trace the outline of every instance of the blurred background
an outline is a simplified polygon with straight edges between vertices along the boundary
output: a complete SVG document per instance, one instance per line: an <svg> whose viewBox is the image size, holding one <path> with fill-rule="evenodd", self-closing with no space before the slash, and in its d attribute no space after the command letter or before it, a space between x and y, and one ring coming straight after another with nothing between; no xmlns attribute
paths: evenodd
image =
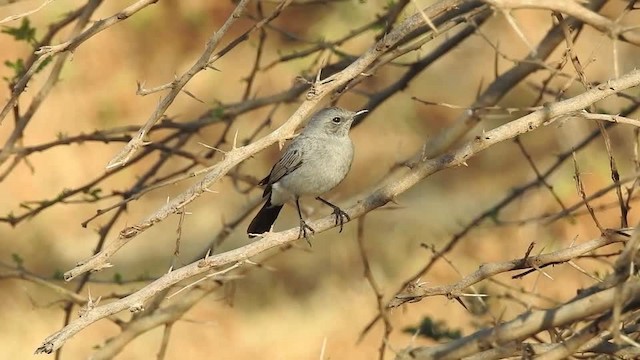
<svg viewBox="0 0 640 360"><path fill-rule="evenodd" d="M243 269L240 278L228 282L199 301L173 327L165 358L277 359L369 359L377 356L383 329L379 323L357 344L361 331L377 313L376 297L365 277L357 238L357 221L351 221L340 234L336 228L314 236L311 248L302 240L286 251L273 250L258 260L263 266ZM31 147L98 130L142 125L154 111L164 93L136 96L137 81L155 88L187 70L200 55L209 36L222 25L236 5L230 1L162 0L93 37L77 48L64 63L60 79L27 126L19 147ZM377 187L392 169L419 151L423 143L454 123L489 83L530 51L502 16L494 15L474 34L414 78L405 89L394 94L351 131L357 155L348 178L327 197L344 208L352 205ZM428 177L388 205L364 216L363 239L371 269L386 301L433 256L430 246L439 249L472 220L510 194L514 189L537 178L517 143L508 141L492 147L468 161L468 167L451 168ZM0 270L22 269L73 291L77 284L60 281L60 275L93 253L101 236L96 232L113 218L103 214L83 228L81 223L118 201L161 155L154 153L73 197L46 207L12 226L8 221L0 222ZM113 267L92 275L80 294L108 298L130 293L175 267L194 262L234 218L258 201L262 190L237 191L251 187L227 177L188 206L181 228L179 256L174 257L180 215L173 215L133 240L111 259ZM300 76L313 76L325 56L331 64L349 56L359 56L376 41L381 25L337 46L337 50L284 62L279 57L338 39L384 14L393 0L295 2L269 25L249 99L276 94L292 87ZM476 227L420 281L432 284L451 284L483 263L521 258L531 242L537 243L533 253L548 252L597 237L600 232L582 208L572 217L549 223L543 220L519 221L561 211L557 201L544 186L537 186ZM392 310L387 356L406 346L447 340L412 334L424 318L439 324L441 331L467 335L497 318L510 319L527 308L507 295L515 288L544 294L530 303L547 307L576 295L576 290L595 281L566 264L546 269L553 279L536 274L514 281L508 273L496 277L513 289L486 282L476 290L492 295L480 311L470 299L467 310L455 301L438 296ZM5 219L21 215L105 174L105 165L126 143L82 141L35 151L12 169L0 184L0 215ZM63 327L65 305L60 295L45 286L8 276L0 279L0 347L6 359L29 359L44 338ZM249 38L187 84L188 94L180 94L165 115L176 123L193 121L225 104L241 102L259 45L258 32ZM201 128L182 149L197 155L206 153L223 135L222 149L229 149L235 133L240 142L264 136L288 119L305 95L274 108L265 106L236 116L230 126L220 122ZM568 119L526 134L519 139L537 168L545 170L598 127L585 119ZM449 37L445 34L380 69L338 100L338 105L355 111L367 105L368 96L396 81L410 63L428 54ZM605 81L614 76L612 42L606 35L585 26L574 49L583 62L588 81ZM106 243L125 227L137 223L198 180L189 179L151 191L129 204L111 225ZM585 190L589 195L612 183L609 160L602 137L597 137L576 154ZM5 29L20 27L21 19L3 24L0 42L1 99L9 99L15 61L27 58L33 50L28 42L18 40ZM121 330L111 321L101 320L66 342L61 359L84 359ZM627 125L609 129L618 167L622 177L634 174L634 131ZM532 107L549 72L540 71L526 78L499 103L504 107ZM83 1L57 0L27 18L39 40L49 25L82 5ZM536 45L554 23L550 11L524 10L512 13L529 40ZM118 354L117 359L155 358L164 332L161 325L137 337ZM566 206L580 202L574 179L574 164L569 159L547 180ZM260 180L279 155L275 145L243 163L234 174ZM620 227L620 215L614 190L593 202L603 227ZM620 74L639 66L640 50L621 41L617 45ZM242 220L223 243L215 248L216 253L246 245L246 220ZM503 112L485 117L466 140L519 116ZM0 3L0 19L36 8L42 1ZM110 0L100 5L91 18L97 20L115 14L133 2ZM24 109L46 80L46 70L35 76L18 102ZM255 21L245 16L230 28L218 50L250 28ZM274 230L285 230L298 225L294 207L286 207ZM579 266L592 273L607 272L611 265L602 260L580 259ZM599 13L614 20L622 13L627 2L609 1ZM175 155L154 176L159 179L190 162ZM598 107L615 115L628 105L625 99L614 98L599 103ZM309 217L326 216L331 211L312 200L303 200ZM403 7L398 22L432 2L414 1ZM15 127L10 114L0 127L3 144ZM565 48L562 43L546 62L560 64ZM584 89L576 82L566 89L565 98L581 93ZM458 108L422 104L412 98L462 106ZM631 11L622 22L637 25L640 17ZM150 141L162 139L171 129L152 132ZM264 14L272 12L277 2L262 1ZM548 87L558 90L567 78L555 78ZM54 45L67 40L68 28L54 38ZM638 221L632 198L629 224ZM218 153L205 160L212 166L222 158ZM247 13L257 15L256 2L250 2ZM488 39L507 57L497 56ZM129 319L131 315L123 312L114 318Z"/></svg>

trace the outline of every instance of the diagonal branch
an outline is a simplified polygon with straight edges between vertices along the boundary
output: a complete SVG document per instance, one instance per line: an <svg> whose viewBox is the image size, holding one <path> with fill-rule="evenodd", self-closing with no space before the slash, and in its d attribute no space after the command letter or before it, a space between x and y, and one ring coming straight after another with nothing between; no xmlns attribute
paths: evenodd
<svg viewBox="0 0 640 360"><path fill-rule="evenodd" d="M640 70L634 70L618 79L614 79L567 100L547 105L542 109L486 132L459 147L432 159L423 159L396 180L378 189L346 211L352 220L372 210L384 205L395 197L409 189L426 177L444 169L461 165L475 155L496 144L534 130L562 116L585 108L604 98L640 84ZM169 273L129 296L111 303L96 307L46 339L35 352L40 353L49 353L57 349L68 339L86 327L98 320L126 309L137 310L143 307L145 301L159 292L187 278L204 273L216 268L248 259L265 251L297 240L298 228L275 233L268 233L259 240L236 249L205 258ZM161 209L164 217L152 218L146 223L125 229L116 241L116 249L122 246L132 237L174 212L195 198L232 166L229 162L234 161L239 162L244 151L266 145L269 139L277 140L279 133L287 129L286 124L273 133L250 145L229 152L226 159L190 189ZM107 245L104 251L65 274L67 279L105 264L108 258L114 251L113 245ZM310 224L318 233L334 227L333 216L328 216ZM309 106L319 100L315 99L305 102L296 113L296 115L310 110ZM374 57L370 49L356 64L369 56ZM347 70L355 68L353 64Z"/></svg>
<svg viewBox="0 0 640 360"><path fill-rule="evenodd" d="M207 42L205 50L198 60L192 65L190 69L171 83L169 93L162 99L153 113L144 125L140 129L137 135L132 138L129 142L106 166L107 170L123 166L128 162L137 150L145 144L145 138L150 130L162 116L185 86L197 73L208 68L210 59L218 44L224 35L240 16L247 5L249 0L241 0L235 9L219 30L212 35Z"/></svg>
<svg viewBox="0 0 640 360"><path fill-rule="evenodd" d="M456 298L462 296L465 289L484 280L501 273L517 270L536 268L542 268L551 265L567 262L581 255L588 253L605 246L619 242L624 242L629 238L612 231L608 231L602 236L593 240L549 253L521 258L503 262L483 264L479 266L478 270L466 276L456 283L449 285L427 287L422 283L410 286L404 292L399 294L389 303L388 307L396 307L408 302L417 302L426 297L441 295L451 298Z"/></svg>
<svg viewBox="0 0 640 360"><path fill-rule="evenodd" d="M401 359L459 359L483 351L488 346L496 347L526 338L541 331L560 326L567 325L591 316L600 314L610 309L614 301L614 295L615 289L608 289L579 300L567 303L552 309L527 312L508 322L503 323L493 328L484 329L466 337L442 345L431 347L421 347L407 350L402 354ZM637 303L640 299L640 282L636 281L624 284L622 295L623 301Z"/></svg>
<svg viewBox="0 0 640 360"><path fill-rule="evenodd" d="M127 227L119 233L118 238L109 243L100 253L80 263L73 269L65 273L65 279L70 280L83 273L103 267L108 264L109 258L130 240L172 214L176 213L183 207L197 198L232 169L243 161L278 141L283 141L291 137L297 127L321 101L325 96L338 89L349 81L361 75L367 67L383 54L385 50L390 48L400 41L408 34L423 25L423 18L419 13L408 18L389 34L367 50L362 56L340 72L330 77L331 81L326 79L314 85L307 95L307 99L285 123L268 135L248 145L227 151L223 160L210 168L201 180L137 224ZM457 0L441 1L425 10L432 19L446 13L454 5L462 6L463 1Z"/></svg>
<svg viewBox="0 0 640 360"><path fill-rule="evenodd" d="M43 46L34 53L40 56L18 82L13 89L11 97L0 113L0 125L2 125L2 121L13 107L17 104L18 98L22 92L26 89L28 83L31 78L45 61L56 54L66 51L72 51L85 41L107 28L115 24L128 18L135 13L152 4L159 0L140 0L110 17L96 22L89 28L68 41L58 45L48 46Z"/></svg>

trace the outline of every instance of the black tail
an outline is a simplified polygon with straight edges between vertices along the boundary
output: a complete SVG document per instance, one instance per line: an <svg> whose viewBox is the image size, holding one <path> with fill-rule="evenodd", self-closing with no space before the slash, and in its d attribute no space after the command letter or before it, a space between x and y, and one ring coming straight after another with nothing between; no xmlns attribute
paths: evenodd
<svg viewBox="0 0 640 360"><path fill-rule="evenodd" d="M283 206L284 205L272 205L268 198L263 206L251 222L247 229L247 233L251 237L253 237L258 234L264 233L270 230L273 224L277 218ZM255 234L254 236L251 234Z"/></svg>

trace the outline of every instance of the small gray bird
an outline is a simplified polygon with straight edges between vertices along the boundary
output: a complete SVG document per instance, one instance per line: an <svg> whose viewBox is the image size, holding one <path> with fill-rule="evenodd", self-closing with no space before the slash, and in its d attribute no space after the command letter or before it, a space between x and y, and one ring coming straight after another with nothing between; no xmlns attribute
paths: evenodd
<svg viewBox="0 0 640 360"><path fill-rule="evenodd" d="M316 196L316 199L333 208L333 213L335 217L335 224L340 226L341 231L345 219L349 221L349 216L337 206L323 199L319 196L329 191L338 185L345 177L350 169L354 153L353 145L349 135L349 131L356 116L367 112L367 109L355 112L336 107L329 107L316 112L301 133L293 139L283 152L281 157L273 167L269 175L262 179L259 185L265 185L263 196L265 203L248 227L247 233L252 237L270 230L283 206L287 201L295 200L300 222L300 228L299 237L307 238L307 231L315 232L303 219L300 207L299 198L304 195Z"/></svg>

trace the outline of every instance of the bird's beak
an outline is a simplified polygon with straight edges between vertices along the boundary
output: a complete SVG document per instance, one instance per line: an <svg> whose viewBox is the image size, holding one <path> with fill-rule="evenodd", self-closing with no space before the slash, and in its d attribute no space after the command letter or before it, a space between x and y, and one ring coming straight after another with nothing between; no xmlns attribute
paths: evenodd
<svg viewBox="0 0 640 360"><path fill-rule="evenodd" d="M363 109L363 110L358 111L354 114L354 118L355 117L362 114L367 113L368 111L367 109Z"/></svg>

